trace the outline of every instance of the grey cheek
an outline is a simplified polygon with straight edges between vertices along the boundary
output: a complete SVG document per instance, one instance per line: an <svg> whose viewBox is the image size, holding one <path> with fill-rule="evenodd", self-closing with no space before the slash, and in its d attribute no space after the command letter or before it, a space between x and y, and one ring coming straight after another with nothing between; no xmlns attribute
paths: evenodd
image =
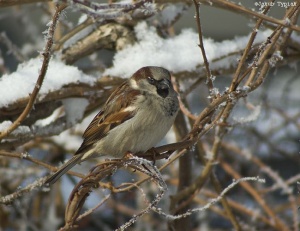
<svg viewBox="0 0 300 231"><path fill-rule="evenodd" d="M178 108L177 104L174 103L174 105L173 103L170 109L170 115L173 116L178 112Z"/></svg>
<svg viewBox="0 0 300 231"><path fill-rule="evenodd" d="M175 100L171 98L169 98L170 101L165 108L167 112L168 117L169 116L173 116L177 114L179 107L177 100Z"/></svg>

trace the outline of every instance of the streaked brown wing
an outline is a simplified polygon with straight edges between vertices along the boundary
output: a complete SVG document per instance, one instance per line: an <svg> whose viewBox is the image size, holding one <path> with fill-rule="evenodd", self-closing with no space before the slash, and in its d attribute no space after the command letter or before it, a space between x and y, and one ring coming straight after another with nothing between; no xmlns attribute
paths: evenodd
<svg viewBox="0 0 300 231"><path fill-rule="evenodd" d="M79 154L87 151L92 148L95 143L107 135L110 130L116 127L126 121L132 118L137 111L125 110L131 103L135 101L140 92L129 87L127 80L119 87L113 92L106 102L103 108L94 118L83 134L84 139L82 144L75 154Z"/></svg>

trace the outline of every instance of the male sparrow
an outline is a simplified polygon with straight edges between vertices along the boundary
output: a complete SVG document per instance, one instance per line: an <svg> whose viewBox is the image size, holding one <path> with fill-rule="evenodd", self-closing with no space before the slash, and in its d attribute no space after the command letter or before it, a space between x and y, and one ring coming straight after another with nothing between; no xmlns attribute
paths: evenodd
<svg viewBox="0 0 300 231"><path fill-rule="evenodd" d="M147 151L159 142L166 134L172 125L179 109L179 105L176 93L173 88L169 71L161 67L148 66L140 69L116 89L110 96L102 109L94 118L83 134L84 141L73 157L59 168L60 169L47 179L46 184L52 184L75 165L85 160L93 157L106 155L118 158L122 158L126 152L134 153Z"/></svg>

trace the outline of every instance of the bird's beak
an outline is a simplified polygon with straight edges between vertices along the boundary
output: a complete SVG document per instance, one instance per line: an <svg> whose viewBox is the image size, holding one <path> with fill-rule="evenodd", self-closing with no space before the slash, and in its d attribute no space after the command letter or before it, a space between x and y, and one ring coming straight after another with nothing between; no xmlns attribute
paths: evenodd
<svg viewBox="0 0 300 231"><path fill-rule="evenodd" d="M162 89L169 89L171 85L171 84L170 80L166 79L164 79L160 81L157 83L157 88Z"/></svg>
<svg viewBox="0 0 300 231"><path fill-rule="evenodd" d="M163 79L163 80L157 82L156 86L157 90L157 92L161 97L166 98L168 96L170 87L171 86L171 82L167 79Z"/></svg>

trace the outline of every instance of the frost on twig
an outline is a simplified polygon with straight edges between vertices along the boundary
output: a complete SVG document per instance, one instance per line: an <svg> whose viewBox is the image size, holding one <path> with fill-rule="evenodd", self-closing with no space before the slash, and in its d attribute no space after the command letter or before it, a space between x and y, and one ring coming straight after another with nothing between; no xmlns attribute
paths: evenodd
<svg viewBox="0 0 300 231"><path fill-rule="evenodd" d="M12 125L3 132L0 132L0 140L7 136L8 135L20 125L25 119L32 109L35 101L42 85L46 75L48 68L51 56L52 44L53 46L54 41L53 41L55 29L62 10L67 6L64 5L57 5L56 10L52 18L52 21L49 27L48 32L47 40L42 53L43 59L43 60L40 71L39 71L37 80L31 93L30 99L29 100L24 110L23 111L13 123Z"/></svg>
<svg viewBox="0 0 300 231"><path fill-rule="evenodd" d="M221 201L221 200L227 193L241 182L248 181L256 181L260 183L265 183L265 179L261 178L257 176L258 177L245 177L235 180L222 191L219 196L213 199L208 203L204 206L200 208L191 209L185 213L176 215L172 215L164 213L160 208L153 208L153 210L157 212L159 214L164 216L168 219L171 220L175 220L184 218L193 214L194 213L198 212L202 212L206 210L212 206L213 205Z"/></svg>
<svg viewBox="0 0 300 231"><path fill-rule="evenodd" d="M128 221L122 225L117 229L119 231L127 229L130 226L135 223L137 219L147 213L156 206L163 196L167 189L167 186L162 177L158 169L151 162L142 158L134 157L129 159L113 160L100 164L91 170L91 172L77 184L70 195L65 214L65 226L59 230L69 230L76 226L77 221L81 210L87 198L93 190L99 187L98 182L109 176L113 175L117 170L124 167L127 168L131 168L135 170L143 173L150 177L151 181L155 183L158 187L159 191L153 200L144 209L134 216ZM82 218L83 216L79 217Z"/></svg>
<svg viewBox="0 0 300 231"><path fill-rule="evenodd" d="M131 17L129 13L135 10L140 12L146 16L153 15L156 11L156 7L155 2L154 4L152 0L141 0L134 3L123 3L125 2L107 4L105 3L99 3L91 1L73 0L64 0L64 2L67 2L78 8L83 12L95 18L103 20L106 19L106 20L111 19L116 19L120 17Z"/></svg>
<svg viewBox="0 0 300 231"><path fill-rule="evenodd" d="M250 114L244 117L241 116L239 117L234 116L233 119L236 122L242 124L252 122L258 119L259 116L261 112L261 105L258 105L254 107L252 111L250 111Z"/></svg>
<svg viewBox="0 0 300 231"><path fill-rule="evenodd" d="M6 196L0 197L0 204L5 204L7 205L12 203L17 199L34 190L39 189L43 186L47 178L48 177L44 177L37 180L23 188L19 188L18 190L11 194Z"/></svg>

